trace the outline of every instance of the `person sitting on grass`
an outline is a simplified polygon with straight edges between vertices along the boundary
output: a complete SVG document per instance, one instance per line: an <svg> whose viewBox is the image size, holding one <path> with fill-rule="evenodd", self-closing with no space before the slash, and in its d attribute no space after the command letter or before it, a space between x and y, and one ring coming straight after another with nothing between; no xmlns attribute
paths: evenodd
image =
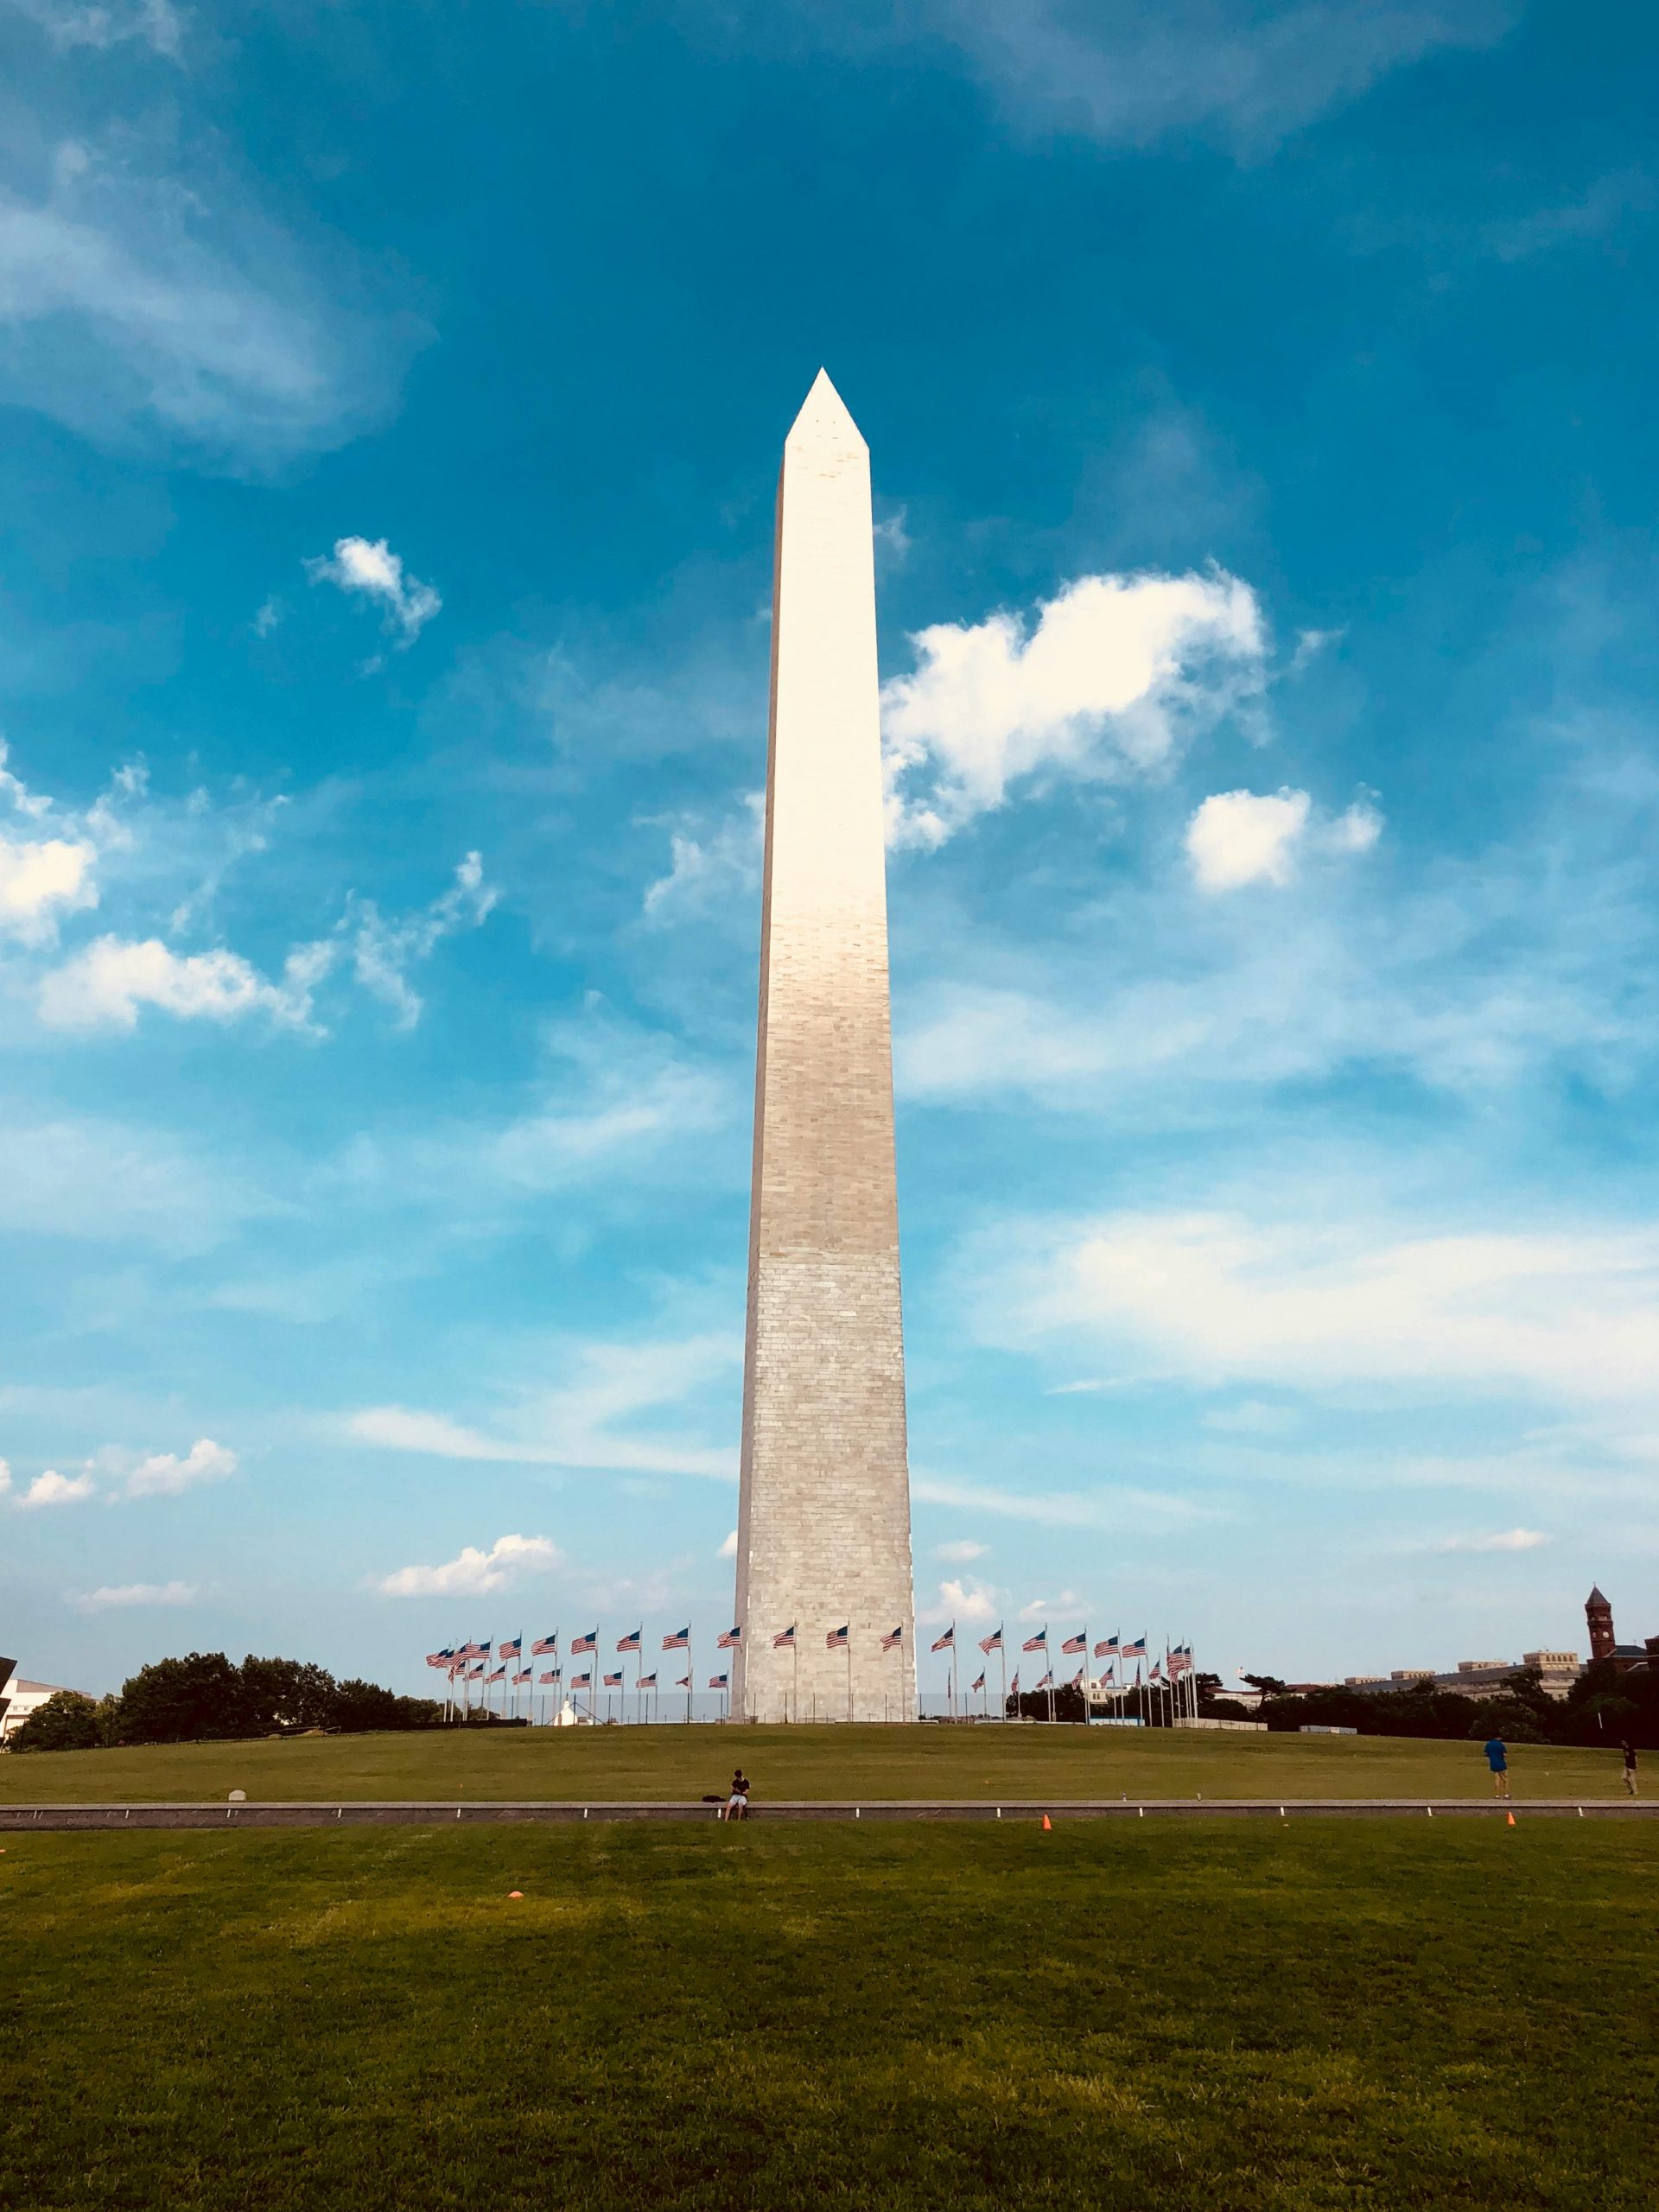
<svg viewBox="0 0 1659 2212"><path fill-rule="evenodd" d="M729 1794L719 1816L728 1821L747 1819L750 1783L740 1767L734 1773Z"/></svg>
<svg viewBox="0 0 1659 2212"><path fill-rule="evenodd" d="M1508 1799L1510 1794L1505 1745L1500 1737L1495 1735L1484 1745L1484 1754L1493 1778L1495 1796L1500 1799Z"/></svg>

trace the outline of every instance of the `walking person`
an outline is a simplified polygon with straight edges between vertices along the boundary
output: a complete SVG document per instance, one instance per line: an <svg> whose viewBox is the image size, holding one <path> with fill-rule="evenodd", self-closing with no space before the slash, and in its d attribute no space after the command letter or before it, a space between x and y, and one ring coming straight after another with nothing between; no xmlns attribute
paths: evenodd
<svg viewBox="0 0 1659 2212"><path fill-rule="evenodd" d="M1495 1734L1484 1746L1484 1755L1493 1778L1495 1797L1506 1801L1510 1796L1506 1747L1501 1738Z"/></svg>
<svg viewBox="0 0 1659 2212"><path fill-rule="evenodd" d="M1624 1785L1627 1794L1635 1798L1638 1794L1637 1772L1637 1754L1635 1746L1626 1738L1621 1744Z"/></svg>

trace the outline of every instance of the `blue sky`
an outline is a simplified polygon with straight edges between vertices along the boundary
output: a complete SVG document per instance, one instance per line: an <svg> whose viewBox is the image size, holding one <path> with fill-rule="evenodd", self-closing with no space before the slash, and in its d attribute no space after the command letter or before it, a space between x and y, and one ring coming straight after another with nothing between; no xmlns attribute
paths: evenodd
<svg viewBox="0 0 1659 2212"><path fill-rule="evenodd" d="M1659 1543L1656 582L1654 16L1496 0L1165 0L1158 8L985 0L187 10L168 0L0 1L0 1017L2 1020L0 1643L36 1675L101 1688L162 1649L279 1649L416 1687L435 1643L529 1628L725 1626L735 1497L772 489L782 435L822 361L872 444L894 822L890 878L918 1605L925 1618L1189 1637L1202 1663L1315 1675L1577 1645L1592 1579L1637 1635Z"/></svg>

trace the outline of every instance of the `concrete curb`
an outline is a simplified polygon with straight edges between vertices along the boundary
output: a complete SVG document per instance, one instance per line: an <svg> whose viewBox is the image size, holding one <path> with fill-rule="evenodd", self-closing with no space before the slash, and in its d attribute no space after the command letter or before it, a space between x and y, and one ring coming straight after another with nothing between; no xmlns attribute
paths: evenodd
<svg viewBox="0 0 1659 2212"><path fill-rule="evenodd" d="M1659 1801L1548 1799L1503 1802L1482 1799L1147 1800L1026 1801L997 1804L974 1801L791 1802L758 1805L754 1817L766 1822L853 1821L881 1822L1076 1820L1262 1818L1498 1818L1513 1810L1519 1820L1539 1818L1641 1820L1659 1817ZM360 1801L351 1802L0 1806L0 1831L243 1828L592 1822L714 1822L716 1807L698 1802Z"/></svg>

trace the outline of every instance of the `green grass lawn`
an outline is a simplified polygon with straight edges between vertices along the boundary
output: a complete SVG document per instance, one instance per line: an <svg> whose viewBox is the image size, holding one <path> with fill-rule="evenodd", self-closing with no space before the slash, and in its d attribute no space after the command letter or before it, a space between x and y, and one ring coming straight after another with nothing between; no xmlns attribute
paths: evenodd
<svg viewBox="0 0 1659 2212"><path fill-rule="evenodd" d="M1651 2027L1659 1972L1659 1831L1595 1825L1309 1821L1280 1827L1039 1826L1034 1818L992 1828L701 1827L10 1835L0 1862L0 2208L284 2212L364 2206L483 2212L732 2212L732 2208L1122 2208L1122 2212L1304 2212L1405 2206L1650 2212L1659 2184L1659 2051Z"/></svg>
<svg viewBox="0 0 1659 2212"><path fill-rule="evenodd" d="M466 1732L296 1739L0 1757L0 1802L221 1801L236 1787L255 1799L694 1799L724 1784L740 1758L757 1786L757 1803L792 1798L950 1798L1007 1801L1116 1796L1491 1796L1491 1783L1478 1745L1421 1740L1011 1726L970 1728L847 1726L793 1728L675 1727ZM1622 1796L1618 1752L1520 1746L1510 1753L1516 1794L1593 1798Z"/></svg>

